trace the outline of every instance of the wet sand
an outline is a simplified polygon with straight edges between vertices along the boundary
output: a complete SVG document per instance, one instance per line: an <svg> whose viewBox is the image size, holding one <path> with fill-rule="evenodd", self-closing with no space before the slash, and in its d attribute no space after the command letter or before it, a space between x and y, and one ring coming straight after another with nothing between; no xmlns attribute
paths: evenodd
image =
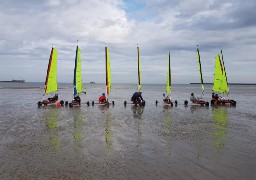
<svg viewBox="0 0 256 180"><path fill-rule="evenodd" d="M249 98L244 99L245 95L239 95L240 89L236 92L238 103L237 107L221 106L209 107L193 106L183 107L182 102L182 96L191 90L179 90L181 94L177 98L179 103L177 107L167 108L161 104L155 106L154 101L157 96L153 96L158 90L149 91L144 93L144 98L148 100L145 108L136 107L129 105L124 108L121 94L127 96L121 92L122 86L113 91L116 104L107 108L103 108L96 105L93 107L84 105L80 108L42 108L38 109L36 105L41 90L34 90L32 96L30 91L25 89L20 91L14 89L10 91L0 90L1 95L0 102L0 125L0 179L256 179L256 146L255 142L256 136L256 118L254 96L250 92L246 93ZM66 94L68 98L69 90L63 90L62 94Z"/></svg>

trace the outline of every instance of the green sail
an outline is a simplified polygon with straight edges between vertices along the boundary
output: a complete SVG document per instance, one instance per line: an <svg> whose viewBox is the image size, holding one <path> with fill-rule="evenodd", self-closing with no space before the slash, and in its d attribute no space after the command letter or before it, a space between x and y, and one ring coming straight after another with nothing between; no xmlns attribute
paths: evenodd
<svg viewBox="0 0 256 180"><path fill-rule="evenodd" d="M81 67L81 54L80 49L77 45L76 55L75 62L74 77L74 96L79 93L83 92L82 74Z"/></svg>
<svg viewBox="0 0 256 180"><path fill-rule="evenodd" d="M226 74L224 69L222 60L221 59L219 53L215 58L215 62L214 79L213 86L212 90L215 92L223 93L227 94L228 92L228 88Z"/></svg>
<svg viewBox="0 0 256 180"><path fill-rule="evenodd" d="M58 90L57 79L57 57L58 59L57 50L54 48L52 48L51 53L49 60L47 74L45 84L44 94L48 94L54 92L56 92Z"/></svg>
<svg viewBox="0 0 256 180"><path fill-rule="evenodd" d="M138 92L142 91L141 90L141 71L140 58L140 54L139 47L137 47L138 59Z"/></svg>
<svg viewBox="0 0 256 180"><path fill-rule="evenodd" d="M168 65L167 74L166 89L166 93L169 94L171 93L171 75L170 60L170 53L169 51Z"/></svg>

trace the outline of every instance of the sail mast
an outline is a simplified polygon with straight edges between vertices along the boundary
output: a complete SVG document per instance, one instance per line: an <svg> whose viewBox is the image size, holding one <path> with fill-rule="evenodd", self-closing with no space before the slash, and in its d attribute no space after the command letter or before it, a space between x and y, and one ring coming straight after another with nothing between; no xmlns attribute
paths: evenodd
<svg viewBox="0 0 256 180"><path fill-rule="evenodd" d="M105 68L106 72L106 95L108 95L109 94L108 89L108 66L107 59L107 55L108 51L107 53L108 50L106 46L105 48L105 62L106 70Z"/></svg>
<svg viewBox="0 0 256 180"><path fill-rule="evenodd" d="M137 47L138 63L138 92L142 91L141 90L141 80L140 67L140 54L139 47Z"/></svg>
<svg viewBox="0 0 256 180"><path fill-rule="evenodd" d="M74 97L77 93L76 84L76 76L77 62L77 49L76 52L75 62L74 73L73 83L74 89ZM78 49L78 46L77 47Z"/></svg>
<svg viewBox="0 0 256 180"><path fill-rule="evenodd" d="M226 73L224 61L223 56L222 49L220 53L221 53L221 58L223 66L225 78L226 78L227 89L227 93L226 91L227 95L229 91L228 85L227 74Z"/></svg>
<svg viewBox="0 0 256 180"><path fill-rule="evenodd" d="M201 62L200 55L198 47L198 44L197 47L197 52L198 66L200 78L202 90L202 96L204 93L204 86L202 73Z"/></svg>

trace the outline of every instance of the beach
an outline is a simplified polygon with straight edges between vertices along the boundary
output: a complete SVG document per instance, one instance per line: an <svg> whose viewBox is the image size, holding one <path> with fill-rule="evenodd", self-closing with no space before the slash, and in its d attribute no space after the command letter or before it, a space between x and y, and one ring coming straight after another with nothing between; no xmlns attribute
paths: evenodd
<svg viewBox="0 0 256 180"><path fill-rule="evenodd" d="M210 180L221 179L256 179L256 146L255 142L256 136L256 98L255 94L256 86L252 85L230 85L230 93L228 97L237 100L237 107L223 106L211 106L207 107L193 105L189 102L188 106L183 106L184 100L189 100L191 91L197 95L201 94L200 85L172 85L172 100L178 100L177 107L167 107L162 104L162 95L165 90L165 85L142 85L142 95L146 102L146 107L137 107L130 105L124 106L124 101L129 101L132 94L137 89L136 84L113 84L111 93L109 97L110 101L116 101L114 106L105 107L86 105L87 101L96 101L105 89L104 84L88 84L84 85L87 95L81 95L82 106L73 108L63 107L58 108L50 107L37 108L37 102L43 99L43 83L25 83L12 86L0 83L0 155L0 179L189 179L206 179ZM59 100L72 100L73 89L71 84L59 84ZM211 96L211 85L206 85L204 98L210 102ZM155 103L156 99L160 102L156 107Z"/></svg>

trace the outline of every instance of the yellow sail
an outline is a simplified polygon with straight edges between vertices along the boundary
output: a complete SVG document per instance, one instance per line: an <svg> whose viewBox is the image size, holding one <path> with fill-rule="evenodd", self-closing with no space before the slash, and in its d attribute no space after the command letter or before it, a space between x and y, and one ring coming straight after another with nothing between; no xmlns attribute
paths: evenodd
<svg viewBox="0 0 256 180"><path fill-rule="evenodd" d="M140 54L139 47L137 47L138 59L138 92L142 91L141 90L141 72L140 65L141 67L140 62Z"/></svg>
<svg viewBox="0 0 256 180"><path fill-rule="evenodd" d="M214 92L225 93L227 94L228 92L228 87L226 78L226 74L224 70L222 61L219 54L215 57L215 63L214 78L213 87L212 89Z"/></svg>
<svg viewBox="0 0 256 180"><path fill-rule="evenodd" d="M74 76L74 83L73 81L74 87L74 96L79 93L83 92L82 74L81 67L81 54L80 49L77 45L76 56L75 61Z"/></svg>
<svg viewBox="0 0 256 180"><path fill-rule="evenodd" d="M112 80L111 75L110 59L110 57L109 52L107 47L105 47L106 63L106 93L108 96L111 91Z"/></svg>
<svg viewBox="0 0 256 180"><path fill-rule="evenodd" d="M197 55L198 65L198 69L200 77L201 84L202 90L202 92L203 94L205 89L204 86L202 73L201 62L199 50L197 47Z"/></svg>
<svg viewBox="0 0 256 180"><path fill-rule="evenodd" d="M169 51L168 65L167 74L166 89L166 93L169 94L171 93L171 76L170 61L170 53Z"/></svg>
<svg viewBox="0 0 256 180"><path fill-rule="evenodd" d="M58 90L57 79L57 50L54 48L52 48L51 53L49 60L47 74L45 84L44 94L46 94L54 92Z"/></svg>

